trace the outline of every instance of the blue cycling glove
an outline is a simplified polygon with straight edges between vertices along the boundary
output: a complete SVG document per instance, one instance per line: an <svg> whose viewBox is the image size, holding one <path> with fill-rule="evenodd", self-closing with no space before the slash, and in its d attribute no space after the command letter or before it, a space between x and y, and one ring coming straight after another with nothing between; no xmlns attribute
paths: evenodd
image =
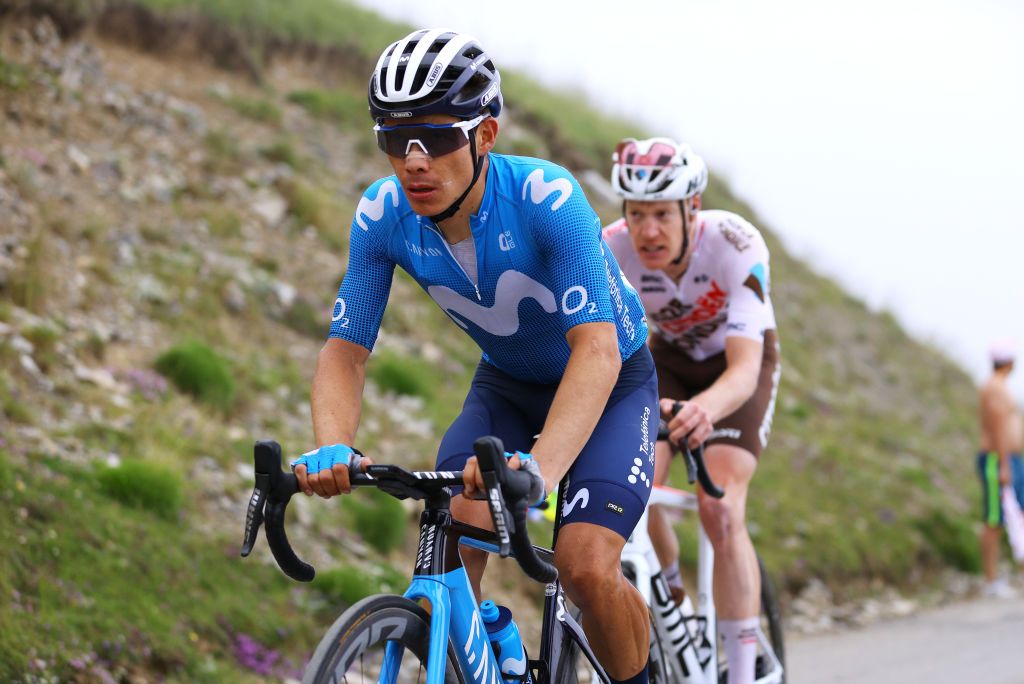
<svg viewBox="0 0 1024 684"><path fill-rule="evenodd" d="M528 497L529 505L534 506L542 502L547 498L547 494L545 490L545 482L540 470L539 466L531 454L519 451L513 453L505 452L506 460L510 460L514 456L519 456L521 463L519 470L528 473L531 477L531 485Z"/></svg>
<svg viewBox="0 0 1024 684"><path fill-rule="evenodd" d="M359 451L343 444L336 444L323 446L319 448L305 453L290 463L293 472L297 465L306 465L307 475L311 475L324 470L329 470L336 464L341 463L351 469L361 470L360 466L363 456Z"/></svg>

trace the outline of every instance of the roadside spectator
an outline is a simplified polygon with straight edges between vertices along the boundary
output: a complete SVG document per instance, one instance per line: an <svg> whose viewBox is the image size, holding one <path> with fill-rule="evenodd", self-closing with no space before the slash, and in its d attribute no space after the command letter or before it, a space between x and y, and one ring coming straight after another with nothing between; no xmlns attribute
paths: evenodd
<svg viewBox="0 0 1024 684"><path fill-rule="evenodd" d="M983 570L986 582L983 595L990 597L1009 598L1016 594L1005 578L997 575L1004 515L1000 494L1003 486L1012 486L1020 502L1024 506L1024 467L1020 455L1024 433L1021 416L1012 396L1007 381L1014 368L1016 352L1012 342L1004 339L994 342L989 349L993 370L992 374L979 391L979 413L981 432L981 448L977 458L977 469L982 482L983 526L980 539Z"/></svg>

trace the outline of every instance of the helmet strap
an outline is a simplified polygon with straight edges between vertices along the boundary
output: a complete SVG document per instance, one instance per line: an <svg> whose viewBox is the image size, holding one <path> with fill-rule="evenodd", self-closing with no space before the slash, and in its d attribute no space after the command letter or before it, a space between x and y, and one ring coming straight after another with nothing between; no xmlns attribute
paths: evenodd
<svg viewBox="0 0 1024 684"><path fill-rule="evenodd" d="M474 160L474 171L472 179L469 185L463 193L445 210L438 214L428 217L432 221L437 224L451 217L457 213L461 207L461 205L473 188L479 177L482 171L484 163L484 156L478 156L475 141L476 137L475 128L469 137L469 143L471 155Z"/></svg>
<svg viewBox="0 0 1024 684"><path fill-rule="evenodd" d="M688 228L686 207L684 200L680 200L679 203L680 209L682 216L682 222L683 240L681 250L677 258L670 262L673 266L678 265L684 258L687 252L689 240L688 237L689 232Z"/></svg>

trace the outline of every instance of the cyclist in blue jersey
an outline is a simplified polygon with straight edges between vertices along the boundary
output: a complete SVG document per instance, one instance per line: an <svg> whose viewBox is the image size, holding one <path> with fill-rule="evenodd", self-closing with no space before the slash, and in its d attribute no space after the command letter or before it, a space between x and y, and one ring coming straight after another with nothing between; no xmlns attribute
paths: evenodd
<svg viewBox="0 0 1024 684"><path fill-rule="evenodd" d="M349 266L337 295L329 337L320 354L311 392L316 448L292 464L304 493L328 497L349 491L348 467L360 467L360 456L353 449L368 357L376 338L396 265L401 266L484 352L461 412L442 438L436 468L465 471L465 492L451 504L455 517L478 526L491 526L486 503L468 498L484 486L471 451L475 438L496 434L512 452L510 466L532 473L538 502L568 473L569 485L554 560L568 595L583 610L585 631L603 666L618 681L646 682L649 626L644 600L622 575L618 560L625 542L644 509L652 481L658 404L654 363L645 343L647 329L642 305L601 236L601 224L576 180L565 169L546 161L493 153L502 101L499 72L474 38L446 30L419 30L387 47L378 61L369 83L369 104L379 147L386 153L395 173L372 184L358 204L351 229ZM464 548L464 560L478 595L486 553Z"/></svg>

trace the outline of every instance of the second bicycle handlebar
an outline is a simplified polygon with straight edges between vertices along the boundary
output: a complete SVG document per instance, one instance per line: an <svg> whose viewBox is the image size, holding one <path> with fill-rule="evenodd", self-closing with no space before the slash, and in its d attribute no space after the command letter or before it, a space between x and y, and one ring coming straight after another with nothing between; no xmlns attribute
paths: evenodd
<svg viewBox="0 0 1024 684"><path fill-rule="evenodd" d="M713 498L721 499L725 493L713 480L708 472L704 458L704 445L701 444L692 452L686 439L681 444L676 444L682 451L688 474L688 480L691 485L697 480L704 491ZM665 421L660 421L657 439L661 441L668 441L668 429ZM673 406L672 413L674 417L682 407L682 402L676 401Z"/></svg>

